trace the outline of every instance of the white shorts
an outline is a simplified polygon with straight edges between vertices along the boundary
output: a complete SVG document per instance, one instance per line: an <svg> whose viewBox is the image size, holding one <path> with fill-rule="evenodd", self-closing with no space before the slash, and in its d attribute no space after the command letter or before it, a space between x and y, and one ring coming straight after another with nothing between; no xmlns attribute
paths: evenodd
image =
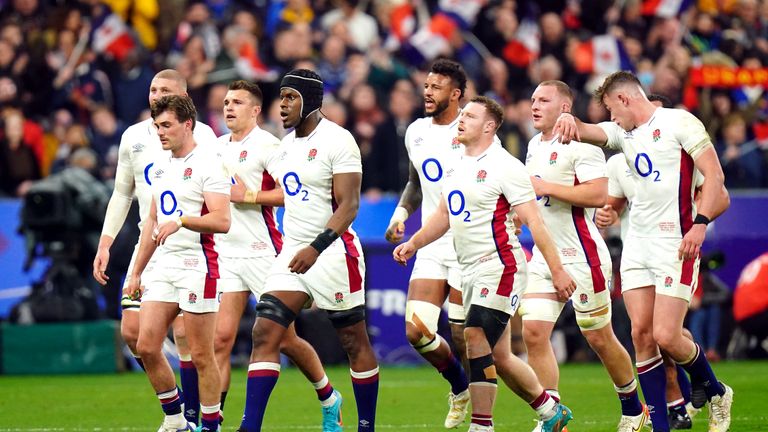
<svg viewBox="0 0 768 432"><path fill-rule="evenodd" d="M361 253L357 257L347 253L329 252L321 253L313 266L304 274L292 273L288 266L298 249L291 249L284 247L274 262L266 279L263 293L275 291L297 291L306 293L316 304L318 308L326 310L348 310L365 304L365 292L364 288L365 272L365 266L364 259Z"/></svg>
<svg viewBox="0 0 768 432"><path fill-rule="evenodd" d="M512 250L515 262L504 265L496 254L464 267L462 273L463 301L467 311L471 305L477 305L501 311L510 315L514 315L520 303L520 298L527 281L527 267L526 258L522 248L518 247Z"/></svg>
<svg viewBox="0 0 768 432"><path fill-rule="evenodd" d="M576 289L571 298L575 311L587 313L603 308L611 302L610 296L611 288L612 267L610 263L597 267L591 267L586 263L573 263L562 265L566 271L576 283ZM523 294L543 294L556 293L552 280L552 276L549 268L546 263L542 263L538 261L530 261L528 268L528 284ZM522 306L529 312L528 307Z"/></svg>
<svg viewBox="0 0 768 432"><path fill-rule="evenodd" d="M258 301L263 292L264 284L267 276L275 260L274 256L263 256L259 257L244 258L226 257L219 257L220 279L218 285L219 292L225 293L230 292L252 292Z"/></svg>
<svg viewBox="0 0 768 432"><path fill-rule="evenodd" d="M200 313L217 312L219 307L219 299L217 287L218 279L210 278L207 273L189 270L170 268L165 269L157 269L151 272L149 277L144 283L145 289L141 299L145 302L152 301L176 303L183 312Z"/></svg>
<svg viewBox="0 0 768 432"><path fill-rule="evenodd" d="M135 299L125 296L121 298L121 306L123 310L133 310L138 311L141 303L141 298ZM139 247L138 242L134 248L130 262L125 277L122 288L125 288L129 284L131 275L134 267ZM154 259L151 257L141 277L143 285L145 285L147 279L154 266Z"/></svg>
<svg viewBox="0 0 768 432"><path fill-rule="evenodd" d="M430 253L423 254L421 249L417 254L413 269L410 277L410 281L419 279L438 280L443 280L447 281L448 286L461 292L461 269L457 261L440 257ZM462 323L465 318L465 311L462 305L448 302L448 313L449 321L456 323Z"/></svg>
<svg viewBox="0 0 768 432"><path fill-rule="evenodd" d="M664 295L680 298L689 302L697 286L700 260L697 256L694 260L683 261L678 258L678 252L682 239L672 238L641 238L630 235L625 239L621 262L622 292L642 287L655 286L655 292Z"/></svg>

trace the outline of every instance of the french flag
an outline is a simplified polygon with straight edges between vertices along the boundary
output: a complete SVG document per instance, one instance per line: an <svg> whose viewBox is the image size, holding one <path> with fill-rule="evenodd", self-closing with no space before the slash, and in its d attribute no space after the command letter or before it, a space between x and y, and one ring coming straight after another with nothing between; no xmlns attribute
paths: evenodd
<svg viewBox="0 0 768 432"><path fill-rule="evenodd" d="M122 19L105 6L102 10L103 13L93 18L93 24L91 35L92 47L96 53L104 54L113 58L121 62L136 46L136 42L132 36L128 27Z"/></svg>
<svg viewBox="0 0 768 432"><path fill-rule="evenodd" d="M454 17L457 22L465 29L469 29L475 24L477 16L480 10L487 1L481 0L439 0L438 5L440 11Z"/></svg>
<svg viewBox="0 0 768 432"><path fill-rule="evenodd" d="M578 45L574 55L576 72L583 73L608 74L622 70L634 70L633 66L621 42L612 35L600 35Z"/></svg>
<svg viewBox="0 0 768 432"><path fill-rule="evenodd" d="M442 13L437 13L432 18L428 25L421 28L417 31L408 39L408 43L404 50L405 55L414 64L420 64L426 61L430 61L436 58L442 54L447 54L452 50L449 41L458 30L458 24L453 18L446 14Z"/></svg>
<svg viewBox="0 0 768 432"><path fill-rule="evenodd" d="M693 2L692 0L643 0L641 7L641 14L647 16L655 16L665 18L677 17L691 6Z"/></svg>

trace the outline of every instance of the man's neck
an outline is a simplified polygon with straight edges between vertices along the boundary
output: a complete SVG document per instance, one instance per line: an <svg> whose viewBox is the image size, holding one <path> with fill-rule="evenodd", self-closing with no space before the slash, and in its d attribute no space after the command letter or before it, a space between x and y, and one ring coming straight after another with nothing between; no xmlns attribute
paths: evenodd
<svg viewBox="0 0 768 432"><path fill-rule="evenodd" d="M458 106L453 105L449 105L444 111L437 115L432 117L432 123L438 125L449 125L457 118L459 114L459 110Z"/></svg>
<svg viewBox="0 0 768 432"><path fill-rule="evenodd" d="M646 123L651 119L658 107L651 103L646 101L641 101L643 102L639 102L637 107L632 110L635 112L635 128Z"/></svg>
<svg viewBox="0 0 768 432"><path fill-rule="evenodd" d="M296 137L300 138L309 136L316 128L322 118L318 112L314 112L302 121L295 129L296 133Z"/></svg>
<svg viewBox="0 0 768 432"><path fill-rule="evenodd" d="M172 152L172 158L184 158L190 154L196 147L197 145L193 138L190 137L189 139L185 141L181 147L173 151Z"/></svg>
<svg viewBox="0 0 768 432"><path fill-rule="evenodd" d="M231 135L231 141L238 142L242 141L255 129L256 125L255 123L239 131L236 131L232 130Z"/></svg>
<svg viewBox="0 0 768 432"><path fill-rule="evenodd" d="M465 143L465 153L467 156L476 157L481 155L486 152L489 147L493 144L493 138L487 139L485 137L481 137L477 142L473 143Z"/></svg>
<svg viewBox="0 0 768 432"><path fill-rule="evenodd" d="M549 141L553 139L554 137L554 127L544 129L540 130L541 134L541 141Z"/></svg>

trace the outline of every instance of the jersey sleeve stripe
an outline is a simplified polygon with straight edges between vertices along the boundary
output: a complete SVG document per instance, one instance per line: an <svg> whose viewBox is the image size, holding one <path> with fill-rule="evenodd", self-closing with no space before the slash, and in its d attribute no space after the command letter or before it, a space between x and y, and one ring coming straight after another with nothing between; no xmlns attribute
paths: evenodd
<svg viewBox="0 0 768 432"><path fill-rule="evenodd" d="M584 252L587 262L590 267L594 292L597 293L604 291L606 288L606 283L605 278L601 270L601 262L597 246L595 240L593 239L586 220L584 208L576 206L571 206L572 210L572 217L577 236ZM580 183L578 178L574 178L574 186Z"/></svg>
<svg viewBox="0 0 768 432"><path fill-rule="evenodd" d="M219 277L218 252L214 249L215 244L214 235L211 233L200 233L200 240L208 272L208 276L213 279L218 279ZM201 212L201 217L209 213L207 207L204 203Z"/></svg>
<svg viewBox="0 0 768 432"><path fill-rule="evenodd" d="M693 158L683 149L681 150L680 173L678 199L681 234L683 238L692 227L693 223L693 188L694 166ZM682 265L680 283L688 286L692 286L695 260L685 260Z"/></svg>
<svg viewBox="0 0 768 432"><path fill-rule="evenodd" d="M278 230L273 206L262 206L261 210L271 242L277 254L281 253L283 242L282 236ZM266 171L264 171L262 177L261 190L271 190L275 188L275 179Z"/></svg>

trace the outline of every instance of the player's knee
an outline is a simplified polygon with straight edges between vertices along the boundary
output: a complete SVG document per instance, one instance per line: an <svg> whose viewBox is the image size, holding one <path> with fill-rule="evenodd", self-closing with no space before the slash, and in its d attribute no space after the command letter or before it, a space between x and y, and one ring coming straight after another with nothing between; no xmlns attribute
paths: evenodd
<svg viewBox="0 0 768 432"><path fill-rule="evenodd" d="M231 332L223 332L217 331L214 338L214 351L218 353L218 352L230 350L234 344L235 338L235 334Z"/></svg>
<svg viewBox="0 0 768 432"><path fill-rule="evenodd" d="M127 326L121 326L121 335L123 339L131 351L138 354L137 346L139 331L138 327L134 328Z"/></svg>
<svg viewBox="0 0 768 432"><path fill-rule="evenodd" d="M429 352L435 350L440 345L439 338L437 338L437 329L441 308L431 303L422 301L410 300L406 302L406 336L410 343L418 352L423 353Z"/></svg>
<svg viewBox="0 0 768 432"><path fill-rule="evenodd" d="M509 320L510 315L504 312L494 309L476 305L472 305L467 313L466 324L467 329L474 328L479 328L492 349L496 344L505 330ZM467 333L465 329L465 339L470 333L473 338L477 337L473 332ZM471 343L467 338L467 344Z"/></svg>
<svg viewBox="0 0 768 432"><path fill-rule="evenodd" d="M348 310L332 311L330 310L326 311L329 319L333 326L337 330L352 326L365 320L365 306L361 305Z"/></svg>
<svg viewBox="0 0 768 432"><path fill-rule="evenodd" d="M538 350L549 346L550 331L542 325L538 325L530 321L524 321L522 332L526 347L530 350Z"/></svg>
<svg viewBox="0 0 768 432"><path fill-rule="evenodd" d="M636 349L652 349L655 343L653 336L653 332L652 328L643 326L636 326L633 324L631 332L633 343Z"/></svg>
<svg viewBox="0 0 768 432"><path fill-rule="evenodd" d="M257 319L266 319L274 322L286 328L295 320L296 314L278 298L270 294L263 294L255 308ZM257 336L254 327L254 345Z"/></svg>
<svg viewBox="0 0 768 432"><path fill-rule="evenodd" d="M587 313L576 311L575 315L577 324L582 331L593 331L602 329L611 323L612 312L609 304L607 306L596 311Z"/></svg>
<svg viewBox="0 0 768 432"><path fill-rule="evenodd" d="M137 355L143 359L149 358L150 357L161 352L161 347L155 344L150 342L146 339L141 339L141 338L137 340L135 347Z"/></svg>
<svg viewBox="0 0 768 432"><path fill-rule="evenodd" d="M461 325L451 325L451 338L454 345L457 351L462 352L465 350L466 343L464 337L464 328L463 324Z"/></svg>
<svg viewBox="0 0 768 432"><path fill-rule="evenodd" d="M497 384L497 375L492 354L469 359L470 371L470 381L473 383L482 383Z"/></svg>
<svg viewBox="0 0 768 432"><path fill-rule="evenodd" d="M662 350L669 351L674 348L676 340L676 336L675 332L669 329L662 326L655 326L653 330L653 338Z"/></svg>

